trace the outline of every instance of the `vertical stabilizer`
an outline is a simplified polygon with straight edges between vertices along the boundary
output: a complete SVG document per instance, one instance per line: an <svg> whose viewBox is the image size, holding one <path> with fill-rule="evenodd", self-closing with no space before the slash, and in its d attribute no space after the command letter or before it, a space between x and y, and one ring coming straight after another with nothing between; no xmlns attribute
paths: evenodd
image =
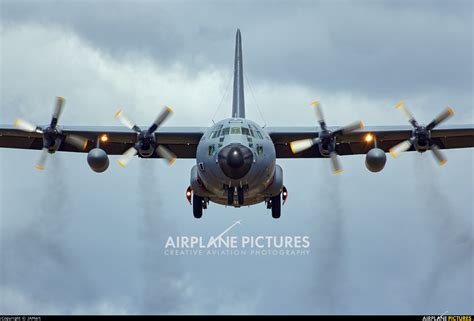
<svg viewBox="0 0 474 321"><path fill-rule="evenodd" d="M235 57L234 66L234 73L233 94L232 117L241 118L245 118L245 103L244 98L243 75L242 47L241 40L241 36L240 29L238 29L236 35Z"/></svg>

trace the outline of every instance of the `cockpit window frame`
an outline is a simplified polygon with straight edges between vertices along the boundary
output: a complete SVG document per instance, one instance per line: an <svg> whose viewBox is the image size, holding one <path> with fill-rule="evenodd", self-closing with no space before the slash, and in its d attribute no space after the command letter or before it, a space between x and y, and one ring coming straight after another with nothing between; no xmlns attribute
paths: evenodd
<svg viewBox="0 0 474 321"><path fill-rule="evenodd" d="M240 127L234 126L236 127L230 127L230 135L241 135L242 133L241 127L239 126Z"/></svg>

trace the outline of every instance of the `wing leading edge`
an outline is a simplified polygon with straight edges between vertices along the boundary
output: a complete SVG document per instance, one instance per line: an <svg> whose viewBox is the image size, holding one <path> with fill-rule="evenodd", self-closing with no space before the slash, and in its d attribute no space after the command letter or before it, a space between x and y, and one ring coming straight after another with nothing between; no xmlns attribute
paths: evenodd
<svg viewBox="0 0 474 321"><path fill-rule="evenodd" d="M87 138L88 142L84 151L68 144L62 144L57 151L87 153L98 145L100 139L100 147L109 155L121 155L132 146L136 141L137 134L123 127L113 126L103 127L81 126L64 126L61 128L64 135L68 135L72 134ZM197 146L202 136L207 128L203 127L164 127L158 129L155 134L156 140L160 144L166 146L179 158L195 158ZM42 138L42 134L34 132L25 132L17 129L12 126L0 126L0 148L7 148L42 150L43 145ZM155 154L153 158L159 158Z"/></svg>
<svg viewBox="0 0 474 321"><path fill-rule="evenodd" d="M413 128L409 126L376 126L372 127L366 127L344 135L337 138L336 151L338 155L347 155L366 154L370 149L374 147L374 141L366 142L365 138L370 134L377 140L377 147L388 153L392 147L410 138L412 133ZM297 140L309 138L317 138L319 133L319 127L269 127L265 129L272 139L275 146L277 158L320 158L324 157L316 146L296 154L291 151L290 143ZM432 141L442 149L450 149L474 147L474 125L454 125L450 126L441 126L437 129L433 129L431 133ZM413 147L408 151L414 151ZM337 129L335 128L328 128L331 130Z"/></svg>
<svg viewBox="0 0 474 321"><path fill-rule="evenodd" d="M376 138L378 147L388 154L390 148L410 137L413 129L409 126L376 126L374 127L367 127L339 137L336 150L339 155L348 155L365 154L374 146L373 142L366 142L365 138L369 133ZM86 153L97 146L98 141L102 135L107 135L107 142L100 142L100 147L105 150L108 155L121 155L134 144L136 137L135 133L123 127L115 126L102 127L84 126L63 126L62 130L65 135L70 134L78 135L88 139L88 143L84 151L67 144L61 144L59 151L70 152L81 152ZM267 127L266 129L275 146L277 158L323 158L317 147L311 148L298 154L293 154L290 147L290 142L301 139L318 137L319 127ZM207 127L162 127L156 133L156 140L170 149L179 158L195 158L197 146ZM453 125L441 127L432 131L432 140L442 149L450 149L474 147L474 125ZM38 133L31 133L22 131L8 125L0 127L0 148L32 149L37 150L42 149L42 135ZM415 151L412 147L409 151Z"/></svg>

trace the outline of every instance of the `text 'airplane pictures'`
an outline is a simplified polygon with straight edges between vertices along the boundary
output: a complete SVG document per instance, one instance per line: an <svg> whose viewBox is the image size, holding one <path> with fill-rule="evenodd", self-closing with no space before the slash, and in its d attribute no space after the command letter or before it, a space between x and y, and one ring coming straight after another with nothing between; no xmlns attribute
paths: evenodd
<svg viewBox="0 0 474 321"><path fill-rule="evenodd" d="M438 126L454 113L449 107L426 126L418 123L402 101L395 106L407 116L411 126L394 126L364 127L360 120L341 127L327 126L319 100L311 102L319 127L262 127L245 117L245 108L241 33L237 29L235 50L233 96L231 117L218 122L209 128L187 127L161 127L163 123L172 112L171 107L165 107L150 127L137 126L122 110L116 112L115 117L126 127L93 127L59 126L58 122L64 105L64 98L58 96L51 121L47 126L37 126L18 118L12 126L0 126L0 147L41 150L36 167L41 170L45 168L48 157L58 151L88 153L87 162L94 172L104 172L109 166L109 155L120 155L117 162L123 168L137 156L141 158L164 158L170 165L178 158L197 159L191 170L190 185L186 191L186 197L192 205L194 218L200 218L210 202L237 207L265 203L274 218L280 218L281 206L286 200L288 193L284 185L283 170L276 162L277 158L328 158L335 174L343 172L339 156L366 154L366 167L373 172L380 172L386 164L386 152L397 158L402 152L411 151L423 152L430 150L438 164L443 165L448 161L440 150L444 149L474 147L474 125Z"/></svg>

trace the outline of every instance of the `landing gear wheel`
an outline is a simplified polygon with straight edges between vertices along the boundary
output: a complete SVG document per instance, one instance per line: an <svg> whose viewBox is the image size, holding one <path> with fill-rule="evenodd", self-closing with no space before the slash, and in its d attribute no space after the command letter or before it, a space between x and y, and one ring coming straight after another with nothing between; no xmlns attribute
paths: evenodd
<svg viewBox="0 0 474 321"><path fill-rule="evenodd" d="M238 200L239 205L242 205L244 202L244 191L242 187L238 187L240 188L237 188Z"/></svg>
<svg viewBox="0 0 474 321"><path fill-rule="evenodd" d="M281 214L281 197L279 193L278 195L271 198L271 204L272 216L275 220L276 219L280 218Z"/></svg>
<svg viewBox="0 0 474 321"><path fill-rule="evenodd" d="M194 194L193 195L193 214L195 218L200 218L202 217L203 209L203 198Z"/></svg>

